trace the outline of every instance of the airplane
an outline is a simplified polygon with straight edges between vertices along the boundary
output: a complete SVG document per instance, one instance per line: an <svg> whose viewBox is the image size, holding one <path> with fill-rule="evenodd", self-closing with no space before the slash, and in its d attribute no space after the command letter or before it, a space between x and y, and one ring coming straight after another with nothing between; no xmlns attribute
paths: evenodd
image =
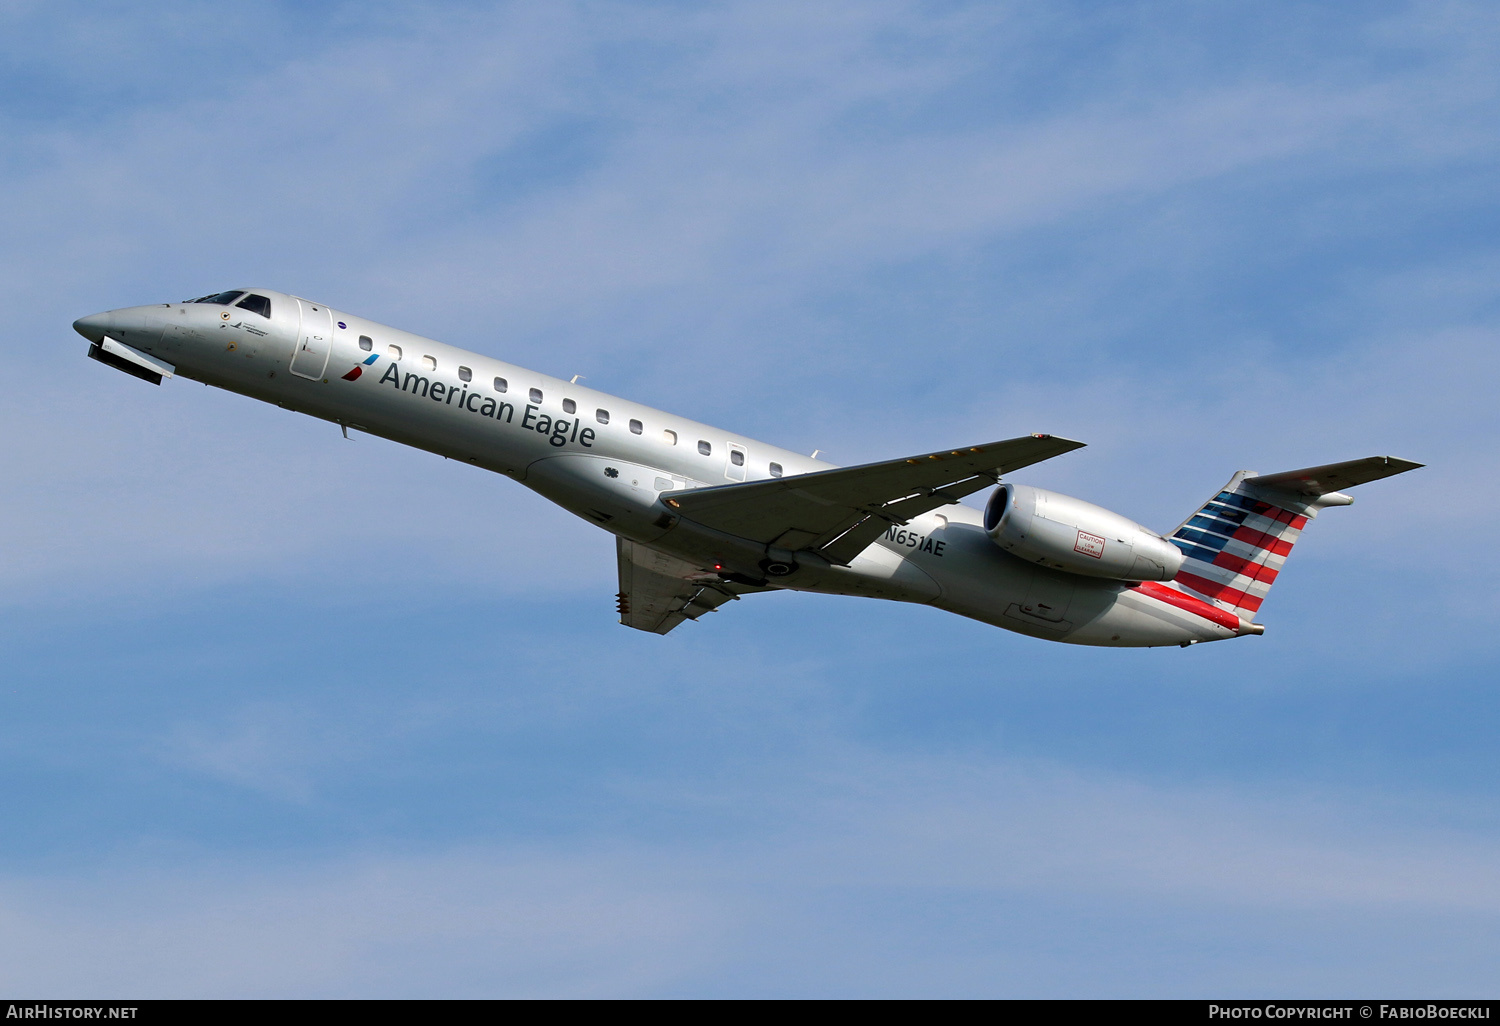
<svg viewBox="0 0 1500 1026"><path fill-rule="evenodd" d="M1013 472L1084 446L1043 432L845 468L668 413L387 326L282 292L243 287L182 302L124 308L83 317L74 323L96 361L155 384L179 375L312 416L457 460L512 478L616 536L620 623L660 635L748 594L794 590L922 603L1031 637L1083 645L1126 647L1182 646L1264 633L1255 616L1305 525L1323 509L1353 502L1343 489L1416 469L1423 465L1385 455L1267 475L1242 470L1167 536L1094 504L1006 479ZM959 500L992 488L982 511Z"/></svg>

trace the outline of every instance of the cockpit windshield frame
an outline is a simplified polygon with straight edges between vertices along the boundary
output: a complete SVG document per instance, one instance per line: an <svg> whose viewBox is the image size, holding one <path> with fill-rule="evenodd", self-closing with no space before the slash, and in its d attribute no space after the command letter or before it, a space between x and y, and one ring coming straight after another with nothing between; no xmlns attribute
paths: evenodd
<svg viewBox="0 0 1500 1026"><path fill-rule="evenodd" d="M271 315L271 304L268 297L253 293L247 294L235 304L236 307L269 319Z"/></svg>

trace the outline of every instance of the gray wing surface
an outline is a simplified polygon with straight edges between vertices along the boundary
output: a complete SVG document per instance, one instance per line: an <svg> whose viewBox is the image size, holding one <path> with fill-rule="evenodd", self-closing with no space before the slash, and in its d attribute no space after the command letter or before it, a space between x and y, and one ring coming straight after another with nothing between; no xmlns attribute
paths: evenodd
<svg viewBox="0 0 1500 1026"><path fill-rule="evenodd" d="M707 573L692 564L647 546L617 538L617 550L619 585L618 601L621 624L641 630L665 635L686 619L695 619L744 593L761 590L722 581L714 574Z"/></svg>
<svg viewBox="0 0 1500 1026"><path fill-rule="evenodd" d="M768 480L662 493L662 500L681 515L713 529L793 551L814 549L836 564L847 565L891 525L901 525L926 512L954 502L997 481L1000 475L1082 447L1085 443L1039 434L906 458Z"/></svg>

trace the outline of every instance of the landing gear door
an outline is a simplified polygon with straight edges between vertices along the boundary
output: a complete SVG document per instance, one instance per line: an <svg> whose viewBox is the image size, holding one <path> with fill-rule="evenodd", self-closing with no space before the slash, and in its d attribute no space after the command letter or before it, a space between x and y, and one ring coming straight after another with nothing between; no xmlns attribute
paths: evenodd
<svg viewBox="0 0 1500 1026"><path fill-rule="evenodd" d="M1033 571L1033 576L1025 599L1021 605L1021 611L1029 616L1054 623L1061 627L1070 627L1071 623L1067 619L1069 609L1075 590L1075 583L1064 575L1038 568Z"/></svg>
<svg viewBox="0 0 1500 1026"><path fill-rule="evenodd" d="M314 380L323 378L330 354L332 331L332 313L325 307L298 299L300 318L297 346L290 367L291 374Z"/></svg>
<svg viewBox="0 0 1500 1026"><path fill-rule="evenodd" d="M734 481L744 481L746 477L747 452L744 446L731 442L728 445L728 457L725 472L727 479Z"/></svg>

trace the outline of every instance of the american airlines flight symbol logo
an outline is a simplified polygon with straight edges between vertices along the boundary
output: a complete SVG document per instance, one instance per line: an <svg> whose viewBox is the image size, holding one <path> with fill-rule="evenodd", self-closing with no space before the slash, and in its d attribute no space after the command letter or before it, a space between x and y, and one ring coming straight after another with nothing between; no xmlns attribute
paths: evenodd
<svg viewBox="0 0 1500 1026"><path fill-rule="evenodd" d="M363 367L373 365L378 359L380 354L372 354L360 364L353 367L349 372L342 376L344 380L352 381L358 379L362 373Z"/></svg>

